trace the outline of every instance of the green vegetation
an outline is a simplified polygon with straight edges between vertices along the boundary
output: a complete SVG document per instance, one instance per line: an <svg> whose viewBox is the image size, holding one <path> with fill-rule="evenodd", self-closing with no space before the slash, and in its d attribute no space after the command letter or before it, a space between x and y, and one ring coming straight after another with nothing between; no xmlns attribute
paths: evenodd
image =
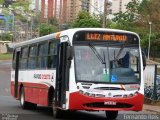
<svg viewBox="0 0 160 120"><path fill-rule="evenodd" d="M83 11L79 12L77 19L72 23L72 27L76 28L80 27L84 28L89 27L101 27L100 19L96 16L92 16L86 11Z"/></svg>
<svg viewBox="0 0 160 120"><path fill-rule="evenodd" d="M39 33L40 31L40 36L42 36L50 34L58 31L58 28L56 26L49 24L45 23L43 23L39 25L41 26L39 27L40 29Z"/></svg>
<svg viewBox="0 0 160 120"><path fill-rule="evenodd" d="M132 1L128 3L127 7L127 11L125 13L121 13L121 12L114 15L116 16L113 20L114 23L116 23L116 28L133 31L138 33L140 36L142 40L142 42L141 43L143 48L147 48L148 47L149 29L149 22L152 22L152 27L151 44L151 48L158 46L160 47L160 44L156 44L154 43L160 41L159 37L160 37L160 17L159 12L160 14L160 3L156 0L142 0L142 2L133 0Z"/></svg>
<svg viewBox="0 0 160 120"><path fill-rule="evenodd" d="M0 0L0 4L3 4L4 2L4 0Z"/></svg>
<svg viewBox="0 0 160 120"><path fill-rule="evenodd" d="M0 36L0 40L5 41L12 41L13 35L11 33L7 33L5 34L1 34Z"/></svg>
<svg viewBox="0 0 160 120"><path fill-rule="evenodd" d="M6 54L0 54L0 60L11 60L12 58L12 54L8 53Z"/></svg>
<svg viewBox="0 0 160 120"><path fill-rule="evenodd" d="M47 23L39 23L39 32L40 36L42 36L57 32L59 31L58 24L58 23L57 19L53 18L49 18ZM38 26L38 22L37 20L37 24Z"/></svg>

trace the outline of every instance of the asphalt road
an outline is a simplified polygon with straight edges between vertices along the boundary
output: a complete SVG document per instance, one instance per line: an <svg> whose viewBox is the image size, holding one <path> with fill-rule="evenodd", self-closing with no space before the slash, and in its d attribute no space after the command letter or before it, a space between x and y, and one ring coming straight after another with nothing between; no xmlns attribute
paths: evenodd
<svg viewBox="0 0 160 120"><path fill-rule="evenodd" d="M42 106L38 106L36 110L22 110L20 106L19 101L14 99L11 95L10 97L10 75L11 65L11 61L0 61L0 120L53 120L52 113L52 109L47 107ZM91 112L81 111L77 111L75 112L65 112L65 114L63 115L61 120L85 120L89 119L94 120L104 120L106 119L105 114L102 110L102 112ZM138 114L138 116L143 120L146 118L149 120L152 119L153 115L153 113L139 112L134 112L128 111L126 112L119 112L119 114L117 120L135 120L132 118L136 118ZM156 116L157 115L153 116L156 117ZM155 120L157 120L156 118Z"/></svg>
<svg viewBox="0 0 160 120"><path fill-rule="evenodd" d="M10 75L11 65L11 61L0 61L0 95L5 96L10 96Z"/></svg>

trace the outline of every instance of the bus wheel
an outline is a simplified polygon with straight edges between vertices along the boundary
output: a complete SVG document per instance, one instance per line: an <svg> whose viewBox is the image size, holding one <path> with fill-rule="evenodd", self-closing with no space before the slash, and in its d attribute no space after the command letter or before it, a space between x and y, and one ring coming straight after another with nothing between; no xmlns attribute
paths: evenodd
<svg viewBox="0 0 160 120"><path fill-rule="evenodd" d="M105 111L105 115L106 113L107 120L115 120L116 119L118 115L118 111Z"/></svg>
<svg viewBox="0 0 160 120"><path fill-rule="evenodd" d="M37 104L32 103L28 102L25 101L25 95L24 88L22 86L20 93L20 104L23 109L36 109L37 108Z"/></svg>
<svg viewBox="0 0 160 120"><path fill-rule="evenodd" d="M63 116L61 116L62 114L62 110L58 108L55 104L55 102L53 102L53 107L52 105L53 111L53 117L55 118L59 118Z"/></svg>
<svg viewBox="0 0 160 120"><path fill-rule="evenodd" d="M25 100L25 94L23 86L20 91L20 104L23 109L26 109L27 107L27 102Z"/></svg>

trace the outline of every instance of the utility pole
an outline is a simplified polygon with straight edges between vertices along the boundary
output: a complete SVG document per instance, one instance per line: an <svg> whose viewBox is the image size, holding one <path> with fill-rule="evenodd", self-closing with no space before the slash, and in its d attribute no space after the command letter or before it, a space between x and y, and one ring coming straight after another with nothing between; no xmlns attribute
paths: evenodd
<svg viewBox="0 0 160 120"><path fill-rule="evenodd" d="M151 30L152 26L151 28L152 22L150 20L149 24L150 28L149 38L148 49L148 61L150 58L150 44L151 34Z"/></svg>
<svg viewBox="0 0 160 120"><path fill-rule="evenodd" d="M104 3L104 9L103 18L103 22L102 27L105 28L106 28L106 20L107 16L106 18L107 14L107 8L108 0L105 0Z"/></svg>
<svg viewBox="0 0 160 120"><path fill-rule="evenodd" d="M33 33L32 35L33 29L33 16L31 14L31 35L30 33L31 38L29 39L32 39Z"/></svg>
<svg viewBox="0 0 160 120"><path fill-rule="evenodd" d="M107 0L104 0L104 6L103 19L102 27L105 28L106 26L106 21L107 9L107 5L106 7L107 3Z"/></svg>

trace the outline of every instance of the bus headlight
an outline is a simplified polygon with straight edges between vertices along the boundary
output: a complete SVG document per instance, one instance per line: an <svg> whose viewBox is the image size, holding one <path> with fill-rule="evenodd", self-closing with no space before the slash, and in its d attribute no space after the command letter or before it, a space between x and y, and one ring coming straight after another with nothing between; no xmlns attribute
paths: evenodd
<svg viewBox="0 0 160 120"><path fill-rule="evenodd" d="M91 97L95 97L95 94L90 93L89 96Z"/></svg>
<svg viewBox="0 0 160 120"><path fill-rule="evenodd" d="M138 93L138 91L133 94L135 95L139 94Z"/></svg>
<svg viewBox="0 0 160 120"><path fill-rule="evenodd" d="M129 93L129 97L133 97L133 96L132 92L130 95Z"/></svg>
<svg viewBox="0 0 160 120"><path fill-rule="evenodd" d="M124 93L123 98L127 98L127 95L125 94Z"/></svg>
<svg viewBox="0 0 160 120"><path fill-rule="evenodd" d="M83 94L89 96L91 94L87 92L86 92Z"/></svg>
<svg viewBox="0 0 160 120"><path fill-rule="evenodd" d="M79 93L83 94L85 93L81 90L79 90Z"/></svg>

